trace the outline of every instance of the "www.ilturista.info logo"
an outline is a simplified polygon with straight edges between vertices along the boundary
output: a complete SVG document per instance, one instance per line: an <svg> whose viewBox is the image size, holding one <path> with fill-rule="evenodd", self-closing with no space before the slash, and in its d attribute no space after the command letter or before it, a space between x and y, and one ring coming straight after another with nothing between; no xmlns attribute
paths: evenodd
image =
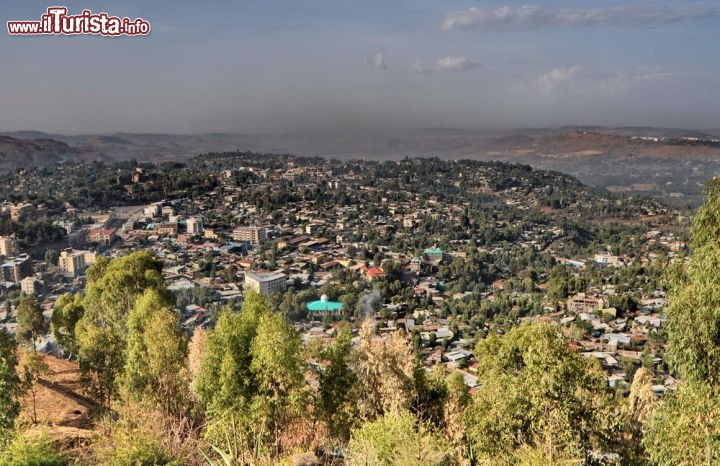
<svg viewBox="0 0 720 466"><path fill-rule="evenodd" d="M47 14L43 14L40 21L7 21L8 32L13 35L65 34L69 35L88 34L110 36L126 36L145 35L150 33L150 23L140 18L133 20L111 16L106 13L94 14L89 10L84 10L80 15L68 16L66 7L51 7L47 9Z"/></svg>

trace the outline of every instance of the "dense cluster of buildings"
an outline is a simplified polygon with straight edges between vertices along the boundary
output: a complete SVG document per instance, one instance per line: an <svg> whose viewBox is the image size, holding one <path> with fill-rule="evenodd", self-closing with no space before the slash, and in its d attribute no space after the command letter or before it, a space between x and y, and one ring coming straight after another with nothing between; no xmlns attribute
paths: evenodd
<svg viewBox="0 0 720 466"><path fill-rule="evenodd" d="M473 339L467 337L467 324L440 314L444 303L467 299L474 291L450 291L438 276L439 270L465 257L470 240L444 241L443 246L401 247L369 241L370 237L400 239L406 246L430 224L453 228L466 222L467 206L432 196L422 199L406 187L382 188L351 171L341 175L322 168L244 168L260 181L249 186L232 183L234 170L217 174L221 186L199 197L174 199L143 206L115 208L107 212L74 212L59 222L68 230L70 247L59 251L56 261L23 255L18 239L0 236L0 257L5 300L13 289L42 297L49 308L60 293L83 290L85 273L100 255L118 256L137 249L150 249L164 264L163 274L170 290L191 296L181 309L183 329L212 325L211 307L240 300L249 289L270 297L293 290L318 290L327 285L341 285L340 275L347 274L357 282L356 288L368 290L388 276L382 262L387 259L400 266L399 278L415 298L427 300L428 307L400 313L403 304L387 300L367 315L376 319L379 335L401 329L419 334L423 345L422 353L427 364L447 364L450 369L461 371L469 386L477 386L472 356ZM588 288L557 304L548 303L543 319L569 330L581 327L588 331L578 339L578 351L599 359L608 372L609 383L622 384L626 379L627 361L643 361L643 345L662 324L663 296L645 296L638 312L618 318L607 303L614 290ZM315 296L304 303L308 318L297 326L305 339L331 339L334 332L327 320L354 314L341 300ZM262 208L248 200L272 191L276 183L290 183L297 192L321 190L334 194L357 193L365 202L341 205L304 198L291 203ZM480 250L498 255L518 245L537 250L566 235L556 225L529 225L515 243ZM590 257L567 258L557 255L556 259L574 273L588 266L623 268L633 260L626 255L602 252ZM672 254L683 244L670 234L651 229L639 240L661 246ZM522 210L537 203L536 194L509 187L505 204ZM512 274L501 270L502 277L489 284L479 298L492 301ZM10 215L21 219L42 207L23 204L6 208ZM494 228L512 228L511 222L499 215L492 220ZM531 292L507 291L513 301L530 296ZM80 224L71 220L81 215L93 222ZM0 319L8 325L11 313L3 314ZM377 200L372 210L366 199ZM489 189L480 185L476 192L483 193Z"/></svg>

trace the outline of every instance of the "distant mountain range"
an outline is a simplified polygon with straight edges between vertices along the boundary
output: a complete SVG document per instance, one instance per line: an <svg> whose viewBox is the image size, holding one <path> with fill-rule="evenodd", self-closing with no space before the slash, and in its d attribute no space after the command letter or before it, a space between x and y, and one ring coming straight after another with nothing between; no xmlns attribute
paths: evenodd
<svg viewBox="0 0 720 466"><path fill-rule="evenodd" d="M215 133L188 135L123 133L94 135L67 135L28 131L0 133L0 171L65 162L100 160L109 161L134 159L157 162L176 160L181 161L202 153L234 151L252 151L262 153L284 153L335 158L396 159L407 157L436 157L450 159L464 158L518 162L568 173L589 184L618 190L637 191L652 195L697 196L707 179L720 173L720 133L667 128L633 127L610 128L589 126L550 128L531 128L509 131L476 131L447 128L436 128L388 133L359 131L351 134L241 134Z"/></svg>
<svg viewBox="0 0 720 466"><path fill-rule="evenodd" d="M43 166L60 162L76 161L79 160L79 151L65 143L54 139L46 138L20 139L7 136L0 136L0 168L6 170L26 167L31 166Z"/></svg>

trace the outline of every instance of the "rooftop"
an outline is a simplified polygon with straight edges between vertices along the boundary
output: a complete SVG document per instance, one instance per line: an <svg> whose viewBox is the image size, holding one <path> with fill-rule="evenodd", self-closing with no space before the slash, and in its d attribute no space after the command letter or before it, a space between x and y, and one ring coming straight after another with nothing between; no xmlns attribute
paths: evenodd
<svg viewBox="0 0 720 466"><path fill-rule="evenodd" d="M266 282L273 281L279 279L285 279L286 275L281 272L246 272L246 277L253 279L258 282Z"/></svg>
<svg viewBox="0 0 720 466"><path fill-rule="evenodd" d="M330 301L326 295L323 295L320 300L314 301L307 304L307 308L309 311L313 311L317 312L322 311L337 311L342 309L343 305L341 302Z"/></svg>

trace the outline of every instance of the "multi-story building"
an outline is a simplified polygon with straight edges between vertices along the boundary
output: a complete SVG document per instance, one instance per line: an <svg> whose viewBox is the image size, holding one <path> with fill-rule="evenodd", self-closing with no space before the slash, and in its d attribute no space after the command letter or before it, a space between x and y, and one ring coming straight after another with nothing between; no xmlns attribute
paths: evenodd
<svg viewBox="0 0 720 466"><path fill-rule="evenodd" d="M20 203L15 205L11 206L10 211L10 216L13 221L18 221L29 216L32 211L35 210L35 206L30 203Z"/></svg>
<svg viewBox="0 0 720 466"><path fill-rule="evenodd" d="M245 286L246 290L253 290L261 294L266 296L285 291L286 287L287 277L284 273L276 271L274 272L245 272Z"/></svg>
<svg viewBox="0 0 720 466"><path fill-rule="evenodd" d="M17 238L10 236L0 236L0 256L13 256L19 254L19 242Z"/></svg>
<svg viewBox="0 0 720 466"><path fill-rule="evenodd" d="M168 222L166 223L162 223L156 230L159 235L176 236L178 231L178 223L173 223Z"/></svg>
<svg viewBox="0 0 720 466"><path fill-rule="evenodd" d="M605 307L605 302L603 298L598 296L592 296L585 293L578 293L570 297L567 302L568 308L572 311L578 313L592 313Z"/></svg>
<svg viewBox="0 0 720 466"><path fill-rule="evenodd" d="M204 229L203 233L205 238L212 239L217 239L219 238L218 229L214 228L204 228Z"/></svg>
<svg viewBox="0 0 720 466"><path fill-rule="evenodd" d="M315 223L311 223L305 226L305 233L310 235L311 234L313 235L317 233L319 226L319 225Z"/></svg>
<svg viewBox="0 0 720 466"><path fill-rule="evenodd" d="M234 241L243 242L247 242L253 245L259 245L265 242L267 238L265 227L251 226L244 226L242 227L238 227L233 230L232 237Z"/></svg>
<svg viewBox="0 0 720 466"><path fill-rule="evenodd" d="M28 295L37 295L42 293L44 283L33 276L29 276L22 279L20 283L22 292Z"/></svg>
<svg viewBox="0 0 720 466"><path fill-rule="evenodd" d="M22 279L33 274L31 259L28 255L21 255L16 257L11 257L4 263L0 267L0 271L2 280L7 282L20 283Z"/></svg>
<svg viewBox="0 0 720 466"><path fill-rule="evenodd" d="M67 249L62 251L59 258L58 264L65 277L72 278L82 275L88 266L96 262L96 253L89 251Z"/></svg>
<svg viewBox="0 0 720 466"><path fill-rule="evenodd" d="M144 216L147 218L152 218L159 217L162 213L162 205L158 203L155 203L145 207L144 212Z"/></svg>
<svg viewBox="0 0 720 466"><path fill-rule="evenodd" d="M191 217L187 219L187 231L188 235L193 236L199 236L203 235L203 222L202 218L196 217Z"/></svg>
<svg viewBox="0 0 720 466"><path fill-rule="evenodd" d="M106 229L97 228L89 230L88 239L91 242L98 243L102 245L108 245L114 241L116 237L116 233L114 229Z"/></svg>

